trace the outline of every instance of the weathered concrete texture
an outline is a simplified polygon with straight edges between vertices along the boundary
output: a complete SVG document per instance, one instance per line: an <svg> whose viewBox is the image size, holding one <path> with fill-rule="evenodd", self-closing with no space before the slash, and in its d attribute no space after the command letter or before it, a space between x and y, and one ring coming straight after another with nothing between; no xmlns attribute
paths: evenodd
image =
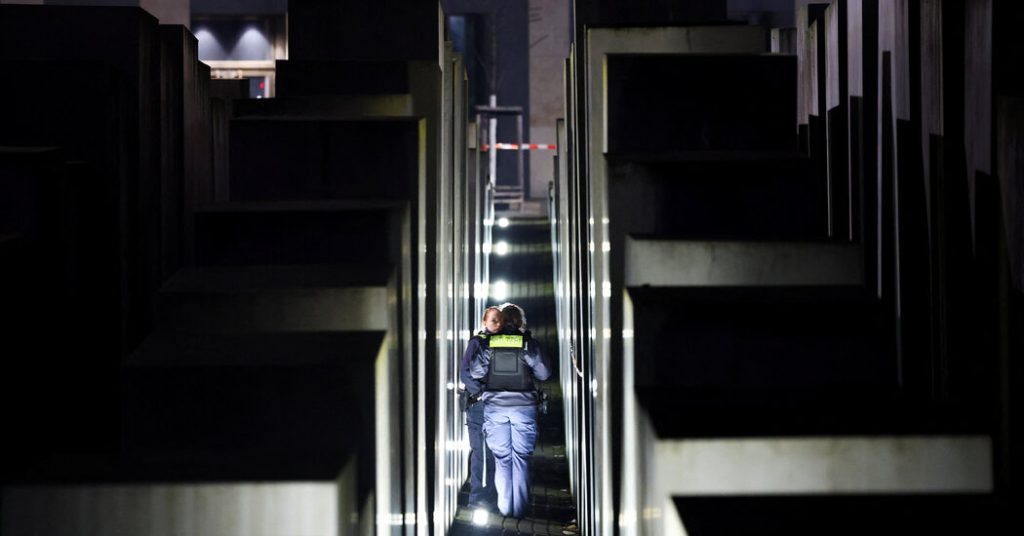
<svg viewBox="0 0 1024 536"><path fill-rule="evenodd" d="M802 85L803 89L804 115L801 121L810 124L810 116L821 118L822 114L820 98L821 96L819 88L822 83L822 77L826 74L820 72L819 41L824 37L818 20L810 23L805 33L803 50L804 66Z"/></svg>
<svg viewBox="0 0 1024 536"><path fill-rule="evenodd" d="M770 37L771 41L770 51L773 53L790 54L796 54L797 46L796 40L797 30L794 28L772 28Z"/></svg>
<svg viewBox="0 0 1024 536"><path fill-rule="evenodd" d="M797 62L797 125L808 125L809 103L810 97L807 93L811 85L810 77L809 52L807 43L808 29L808 10L806 6L801 6L796 9L795 17L796 21L795 34Z"/></svg>
<svg viewBox="0 0 1024 536"><path fill-rule="evenodd" d="M841 44L841 38L839 30L841 23L845 23L839 9L839 4L829 4L825 11L824 24L823 24L826 55L825 61L826 65L826 101L825 106L826 112L844 103L840 101L841 90L840 69L842 65L840 59L840 48L846 44Z"/></svg>
<svg viewBox="0 0 1024 536"><path fill-rule="evenodd" d="M894 65L894 86L893 90L896 119L906 121L916 119L917 112L913 105L917 102L917 95L911 95L913 62L918 58L912 58L911 43L911 25L918 22L911 20L911 13L910 0L893 0L893 12L894 22L893 27L894 35L893 39Z"/></svg>
<svg viewBox="0 0 1024 536"><path fill-rule="evenodd" d="M161 24L170 25L181 25L187 28L191 25L191 0L138 0L140 6L158 19Z"/></svg>
<svg viewBox="0 0 1024 536"><path fill-rule="evenodd" d="M131 534L141 536L168 536L186 534L197 536L266 536L288 534L323 536L350 534L345 524L355 511L351 496L353 470L349 469L339 482L307 482L228 484L129 485L107 485L48 487L14 486L3 488L2 533L13 536L54 536L68 534L95 536L111 534Z"/></svg>
<svg viewBox="0 0 1024 536"><path fill-rule="evenodd" d="M863 284L863 251L858 245L818 243L740 242L647 240L630 238L626 244L626 266L625 285L630 286L650 285L668 287L693 286L810 286L841 285L858 286Z"/></svg>
<svg viewBox="0 0 1024 536"><path fill-rule="evenodd" d="M848 44L847 53L848 88L850 96L864 96L864 78L863 74L864 64L863 50L864 44L864 35L863 0L848 0L847 5L847 36Z"/></svg>
<svg viewBox="0 0 1024 536"><path fill-rule="evenodd" d="M892 53L893 99L894 114L896 119L911 120L910 72L908 4L907 0L894 0L890 2L879 2L879 53L888 51Z"/></svg>
<svg viewBox="0 0 1024 536"><path fill-rule="evenodd" d="M655 451L666 465L657 465L657 471L676 475L671 479L658 479L668 495L792 493L965 492L987 492L992 490L991 439L983 436L936 436L932 437L877 437L821 438L661 441Z"/></svg>
<svg viewBox="0 0 1024 536"><path fill-rule="evenodd" d="M271 331L278 332L305 332L387 330L387 279L377 286L360 286L346 282L322 283L318 285L302 280L302 276L315 276L319 272L331 273L327 269L250 269L183 271L171 280L160 296L160 323L163 328L186 331L247 332ZM271 285L279 272L295 280L289 284ZM210 279L224 282L215 289L206 282ZM333 272L345 273L337 268Z"/></svg>

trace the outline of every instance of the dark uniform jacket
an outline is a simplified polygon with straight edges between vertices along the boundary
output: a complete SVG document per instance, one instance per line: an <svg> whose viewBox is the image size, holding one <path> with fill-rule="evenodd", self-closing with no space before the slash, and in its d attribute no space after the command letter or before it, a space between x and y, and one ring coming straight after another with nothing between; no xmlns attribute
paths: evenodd
<svg viewBox="0 0 1024 536"><path fill-rule="evenodd" d="M484 382L488 375L491 358L491 349L482 338L478 350L470 357L469 374L474 386L482 391L480 398L484 402L500 406L513 406L536 405L539 401L539 396L536 390L524 391L488 391ZM552 374L539 344L533 339L529 331L521 332L512 325L506 325L498 334L520 335L524 336L523 362L528 366L536 380L541 381L547 380ZM471 384L463 380L469 390ZM466 355L469 356L469 348Z"/></svg>
<svg viewBox="0 0 1024 536"><path fill-rule="evenodd" d="M479 397L483 390L483 383L479 380L472 377L470 370L471 364L476 354L481 353L487 346L487 341L488 333L484 331L480 331L470 340L460 364L460 380L471 398Z"/></svg>

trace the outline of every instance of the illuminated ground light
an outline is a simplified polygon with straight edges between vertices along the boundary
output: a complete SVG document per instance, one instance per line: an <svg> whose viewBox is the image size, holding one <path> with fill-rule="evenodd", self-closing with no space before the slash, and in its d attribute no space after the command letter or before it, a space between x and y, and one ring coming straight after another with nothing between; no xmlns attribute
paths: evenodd
<svg viewBox="0 0 1024 536"><path fill-rule="evenodd" d="M488 518L488 514L487 510L482 508L478 508L473 512L472 521L473 524L479 526L483 526L487 524Z"/></svg>
<svg viewBox="0 0 1024 536"><path fill-rule="evenodd" d="M509 290L509 286L507 282L500 280L490 285L490 298L496 301L503 301L507 299Z"/></svg>
<svg viewBox="0 0 1024 536"><path fill-rule="evenodd" d="M502 256L507 254L509 250L509 244L504 241L498 241L494 246L494 251L497 255Z"/></svg>
<svg viewBox="0 0 1024 536"><path fill-rule="evenodd" d="M504 217L500 218L499 217L498 223L497 221L499 227L504 228L508 227L509 223L509 222L508 218Z"/></svg>

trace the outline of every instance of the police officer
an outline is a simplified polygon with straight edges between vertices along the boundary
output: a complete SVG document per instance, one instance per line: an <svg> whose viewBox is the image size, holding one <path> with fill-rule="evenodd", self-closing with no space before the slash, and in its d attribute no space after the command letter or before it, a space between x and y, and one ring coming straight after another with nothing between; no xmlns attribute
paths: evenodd
<svg viewBox="0 0 1024 536"><path fill-rule="evenodd" d="M470 488L468 502L471 507L492 510L496 502L496 494L493 482L495 466L493 455L485 451L483 442L484 404L478 400L483 392L483 384L470 375L470 366L474 357L482 353L487 346L488 337L500 330L503 324L503 313L496 307L490 307L485 310L483 317L483 330L477 333L468 344L460 365L460 379L464 386L465 405L467 429L470 446Z"/></svg>
<svg viewBox="0 0 1024 536"><path fill-rule="evenodd" d="M528 459L535 449L537 429L536 420L539 397L534 380L544 381L552 375L538 343L526 332L520 330L516 323L522 324L521 308L506 307L503 311L505 324L500 331L488 337L487 348L473 357L470 368L471 377L484 383L481 398L484 404L484 429L487 447L493 452L496 464L494 480L496 486L498 507L502 515L522 518L529 500Z"/></svg>

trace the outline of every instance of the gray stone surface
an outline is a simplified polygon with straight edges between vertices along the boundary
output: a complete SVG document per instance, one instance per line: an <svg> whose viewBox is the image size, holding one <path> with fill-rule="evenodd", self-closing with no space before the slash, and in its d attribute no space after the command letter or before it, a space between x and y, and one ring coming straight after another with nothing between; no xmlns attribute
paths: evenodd
<svg viewBox="0 0 1024 536"><path fill-rule="evenodd" d="M328 482L253 483L237 484L224 483L99 485L39 487L27 486L5 487L3 491L2 529L5 534L15 536L57 536L71 532L83 536L98 536L116 533L129 533L141 536L169 536L183 534L198 536L268 536L286 534L299 530L310 536L333 536L352 533L345 529L349 517L356 513L351 469L338 483ZM46 516L33 516L40 510L46 510Z"/></svg>
<svg viewBox="0 0 1024 536"><path fill-rule="evenodd" d="M224 333L235 332L255 332L387 331L388 327L388 269L379 270L380 279L374 287L344 281L344 269L336 268L336 277L330 266L310 267L265 267L211 268L185 271L177 274L160 293L157 299L159 324L162 330Z"/></svg>
<svg viewBox="0 0 1024 536"><path fill-rule="evenodd" d="M657 287L690 286L857 286L863 285L863 253L860 245L844 244L810 243L681 241L629 238L626 243L626 286L652 285Z"/></svg>

